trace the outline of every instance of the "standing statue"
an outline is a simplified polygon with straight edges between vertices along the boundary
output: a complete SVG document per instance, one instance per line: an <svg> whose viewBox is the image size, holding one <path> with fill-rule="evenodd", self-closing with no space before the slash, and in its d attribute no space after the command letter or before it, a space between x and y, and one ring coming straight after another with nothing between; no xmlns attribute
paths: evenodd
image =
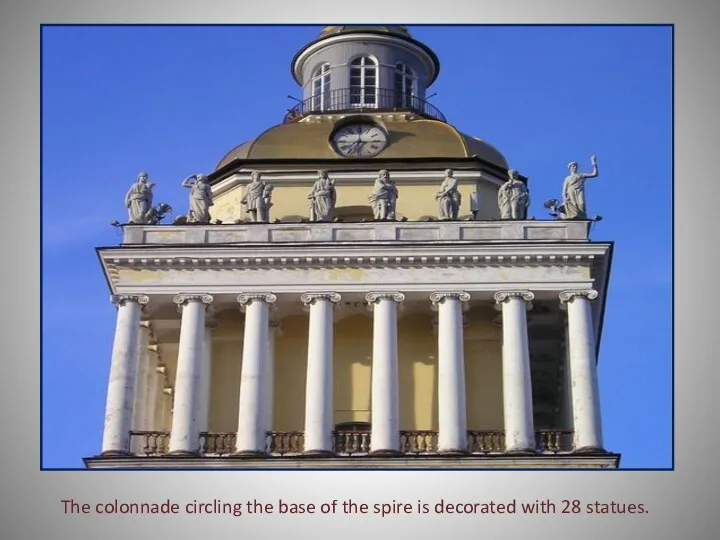
<svg viewBox="0 0 720 540"><path fill-rule="evenodd" d="M336 191L334 181L329 179L327 170L320 170L318 173L318 179L314 184L311 193L307 196L310 201L310 222L332 221L334 208L336 203Z"/></svg>
<svg viewBox="0 0 720 540"><path fill-rule="evenodd" d="M584 184L587 179L598 177L598 169L596 156L592 155L590 159L593 169L591 173L577 173L578 166L577 162L571 162L567 165L571 174L565 178L563 186L563 201L564 211L562 219L587 219L585 196L585 188Z"/></svg>
<svg viewBox="0 0 720 540"><path fill-rule="evenodd" d="M508 172L508 181L501 186L498 192L498 203L501 219L523 220L527 218L527 209L529 205L529 194L526 186L518 177L517 170L511 169Z"/></svg>
<svg viewBox="0 0 720 540"><path fill-rule="evenodd" d="M148 182L148 176L147 172L143 171L138 174L137 180L130 188L125 197L125 204L128 210L128 223L133 224L146 224L146 214L152 209L153 195L153 188L155 184Z"/></svg>
<svg viewBox="0 0 720 540"><path fill-rule="evenodd" d="M246 187L241 203L246 206L246 212L250 215L252 222L269 222L269 210L272 205L271 198L273 187L261 179L261 174L258 170L251 173L251 181Z"/></svg>
<svg viewBox="0 0 720 540"><path fill-rule="evenodd" d="M387 170L380 170L374 185L374 189L368 198L373 210L375 220L396 220L396 202L399 195L396 185L393 183Z"/></svg>
<svg viewBox="0 0 720 540"><path fill-rule="evenodd" d="M187 223L199 223L206 224L210 222L210 218L209 207L213 205L213 195L209 184L205 175L201 174L195 174L187 177L182 183L182 187L190 188L189 207L187 218Z"/></svg>
<svg viewBox="0 0 720 540"><path fill-rule="evenodd" d="M445 177L440 187L440 191L436 193L435 199L439 202L439 218L442 220L457 220L462 199L461 195L457 188L458 183L454 176L454 171L448 168L445 172Z"/></svg>

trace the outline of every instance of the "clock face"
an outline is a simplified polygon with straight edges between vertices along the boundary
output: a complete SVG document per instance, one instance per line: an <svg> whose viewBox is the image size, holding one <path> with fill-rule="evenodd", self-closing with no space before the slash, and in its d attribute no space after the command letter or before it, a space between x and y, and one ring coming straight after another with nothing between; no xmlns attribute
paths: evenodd
<svg viewBox="0 0 720 540"><path fill-rule="evenodd" d="M376 125L368 123L361 124L352 124L346 125L336 130L332 137L332 141L336 152L345 157L365 158L374 156L380 153L387 145L387 133L383 129Z"/></svg>

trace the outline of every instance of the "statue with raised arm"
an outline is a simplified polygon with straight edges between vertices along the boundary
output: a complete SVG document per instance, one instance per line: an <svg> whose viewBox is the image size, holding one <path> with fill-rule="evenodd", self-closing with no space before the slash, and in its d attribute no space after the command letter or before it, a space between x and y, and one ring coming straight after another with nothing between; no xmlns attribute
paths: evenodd
<svg viewBox="0 0 720 540"><path fill-rule="evenodd" d="M523 220L527 218L527 209L529 205L529 194L526 186L518 177L517 170L511 169L508 172L508 181L501 186L498 192L498 203L501 219Z"/></svg>
<svg viewBox="0 0 720 540"><path fill-rule="evenodd" d="M593 169L591 173L577 173L578 167L577 162L570 162L568 166L570 173L564 180L563 189L563 200L564 212L561 219L587 219L587 213L585 197L585 188L584 184L587 179L598 177L598 169L596 156L592 155L590 159Z"/></svg>
<svg viewBox="0 0 720 540"><path fill-rule="evenodd" d="M318 173L318 178L314 184L312 190L308 196L310 203L310 222L332 221L334 208L336 203L336 191L334 181L330 179L326 170L320 170Z"/></svg>
<svg viewBox="0 0 720 540"><path fill-rule="evenodd" d="M368 199L373 210L374 220L396 220L396 203L398 196L398 191L387 170L380 170L374 184L374 188Z"/></svg>
<svg viewBox="0 0 720 540"><path fill-rule="evenodd" d="M137 180L130 188L125 197L125 205L128 210L128 224L143 224L147 223L146 217L148 213L152 208L153 196L153 188L155 184L148 182L148 176L147 172L143 171L138 174Z"/></svg>
<svg viewBox="0 0 720 540"><path fill-rule="evenodd" d="M213 205L213 197L211 189L206 176L202 174L195 174L187 177L182 183L182 187L190 188L189 207L187 218L187 223L199 223L206 224L210 222L210 218L209 207Z"/></svg>
<svg viewBox="0 0 720 540"><path fill-rule="evenodd" d="M241 201L250 217L253 222L269 222L269 210L272 205L271 199L273 187L262 180L261 174L258 170L251 173L251 182L246 186L244 194Z"/></svg>
<svg viewBox="0 0 720 540"><path fill-rule="evenodd" d="M438 201L439 209L439 216L440 220L457 220L462 199L461 195L457 187L458 183L454 176L454 171L448 168L445 172L445 178L441 184L440 191L436 193L435 199Z"/></svg>

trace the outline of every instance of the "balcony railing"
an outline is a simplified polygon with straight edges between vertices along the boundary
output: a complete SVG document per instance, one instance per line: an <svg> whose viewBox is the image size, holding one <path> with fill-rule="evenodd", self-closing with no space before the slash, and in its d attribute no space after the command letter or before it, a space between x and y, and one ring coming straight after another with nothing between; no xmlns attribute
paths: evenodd
<svg viewBox="0 0 720 540"><path fill-rule="evenodd" d="M411 456L438 454L438 432L423 430L400 431L399 450L401 454ZM371 432L346 430L333 432L333 453L339 456L358 456L369 455L371 448ZM304 446L304 433L297 431L284 432L278 431L266 432L266 453L273 457L290 457L302 455ZM503 431L467 431L467 450L470 455L505 454L505 439ZM161 456L168 453L170 433L161 431L132 431L131 436L131 448L137 448L137 454L144 456ZM536 432L536 452L540 454L572 453L572 430L542 430ZM232 455L235 451L236 433L201 433L199 437L199 452L204 457L224 457Z"/></svg>
<svg viewBox="0 0 720 540"><path fill-rule="evenodd" d="M434 106L419 97L391 89L375 88L364 88L362 94L360 88L347 88L333 90L308 98L289 109L284 119L285 123L295 121L309 114L315 114L345 112L399 112L408 111L416 113L422 116L446 122L445 116Z"/></svg>

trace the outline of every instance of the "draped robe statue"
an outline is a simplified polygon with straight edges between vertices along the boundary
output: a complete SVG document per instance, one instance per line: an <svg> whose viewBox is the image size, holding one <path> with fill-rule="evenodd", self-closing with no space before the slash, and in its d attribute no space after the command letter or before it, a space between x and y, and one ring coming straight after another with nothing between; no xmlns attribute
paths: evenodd
<svg viewBox="0 0 720 540"><path fill-rule="evenodd" d="M189 211L187 217L187 223L199 223L206 224L210 222L210 218L209 207L213 205L213 197L211 189L206 177L202 174L195 174L187 177L182 183L182 187L190 188L189 205Z"/></svg>
<svg viewBox="0 0 720 540"><path fill-rule="evenodd" d="M246 186L244 195L241 201L250 217L253 222L269 222L269 209L272 205L271 198L273 187L262 180L260 171L253 171L251 174L251 182Z"/></svg>
<svg viewBox="0 0 720 540"><path fill-rule="evenodd" d="M314 222L325 221L332 221L334 208L336 203L336 190L333 181L329 179L327 171L322 170L318 172L318 178L313 187L311 193L307 196L310 201L310 221Z"/></svg>
<svg viewBox="0 0 720 540"><path fill-rule="evenodd" d="M585 188L584 184L587 179L598 177L598 169L596 156L592 155L591 158L593 169L591 173L577 173L578 166L577 162L570 162L568 166L570 173L564 180L563 189L563 202L564 210L563 219L587 219L587 211L585 197Z"/></svg>
<svg viewBox="0 0 720 540"><path fill-rule="evenodd" d="M517 171L510 169L508 172L508 181L501 186L498 192L498 202L501 219L510 219L515 220L526 219L527 215L527 209L529 205L529 196L527 188L523 182L521 182L517 176Z"/></svg>
<svg viewBox="0 0 720 540"><path fill-rule="evenodd" d="M457 220L462 199L461 195L457 188L458 183L454 176L454 172L450 169L445 170L445 177L441 185L440 190L434 198L438 201L439 209L439 218L442 220Z"/></svg>
<svg viewBox="0 0 720 540"><path fill-rule="evenodd" d="M138 174L137 180L130 188L125 197L125 204L128 210L128 223L137 224L143 224L147 221L146 216L152 207L153 197L153 188L154 184L148 182L148 174L144 171Z"/></svg>
<svg viewBox="0 0 720 540"><path fill-rule="evenodd" d="M373 191L368 198L373 210L375 220L394 220L396 217L396 203L398 196L398 190L394 183L390 180L390 176L388 170L381 170L375 182Z"/></svg>

